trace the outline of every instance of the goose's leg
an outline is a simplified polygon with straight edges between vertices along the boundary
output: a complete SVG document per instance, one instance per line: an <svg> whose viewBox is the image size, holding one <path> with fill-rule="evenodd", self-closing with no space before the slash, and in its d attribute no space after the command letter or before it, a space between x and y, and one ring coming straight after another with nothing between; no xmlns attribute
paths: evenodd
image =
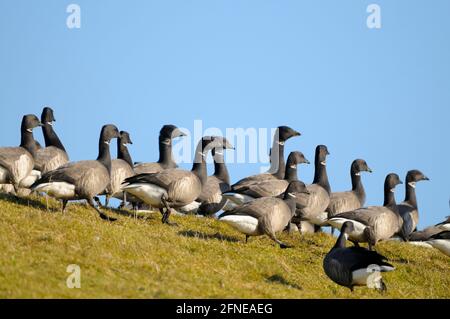
<svg viewBox="0 0 450 319"><path fill-rule="evenodd" d="M45 196L46 202L46 210L48 213L49 209L49 205L48 196L47 194L43 195Z"/></svg>
<svg viewBox="0 0 450 319"><path fill-rule="evenodd" d="M380 281L380 286L379 291L384 294L385 293L387 292L387 287L382 279Z"/></svg>
<svg viewBox="0 0 450 319"><path fill-rule="evenodd" d="M63 198L62 203L62 214L66 213L65 212L68 201L69 200L64 200Z"/></svg>
<svg viewBox="0 0 450 319"><path fill-rule="evenodd" d="M95 195L94 200L97 204L99 207L103 207L102 203L101 202L99 197L97 195L96 197ZM88 203L89 205L89 200Z"/></svg>
<svg viewBox="0 0 450 319"><path fill-rule="evenodd" d="M245 243L247 244L248 242L248 240L250 236L248 235L246 235Z"/></svg>
<svg viewBox="0 0 450 319"><path fill-rule="evenodd" d="M104 213L100 211L100 209L96 207L95 203L93 198L92 198L88 200L88 204L93 208L96 210L99 215L101 219L106 220L112 222L112 221L116 221L118 219L110 217L105 214Z"/></svg>
<svg viewBox="0 0 450 319"><path fill-rule="evenodd" d="M331 235L334 236L335 228L333 227L331 227Z"/></svg>
<svg viewBox="0 0 450 319"><path fill-rule="evenodd" d="M289 245L285 243L284 243L276 238L275 234L271 232L267 235L280 246L280 248L284 249L288 248L292 248L294 246Z"/></svg>
<svg viewBox="0 0 450 319"><path fill-rule="evenodd" d="M105 208L108 208L109 207L110 195L106 195L105 202Z"/></svg>
<svg viewBox="0 0 450 319"><path fill-rule="evenodd" d="M359 243L355 241L350 240L350 243L351 241L355 248L356 247L360 247Z"/></svg>
<svg viewBox="0 0 450 319"><path fill-rule="evenodd" d="M172 210L168 204L166 198L164 194L163 194L161 198L162 202L166 209L165 213L163 215L162 219L162 223L165 224L172 226L177 226L177 224L169 221L170 213L171 215Z"/></svg>

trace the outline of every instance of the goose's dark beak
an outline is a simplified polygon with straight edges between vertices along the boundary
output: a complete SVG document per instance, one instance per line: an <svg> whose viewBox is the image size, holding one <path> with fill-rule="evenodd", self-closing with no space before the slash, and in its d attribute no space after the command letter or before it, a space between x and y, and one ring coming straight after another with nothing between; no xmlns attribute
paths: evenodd
<svg viewBox="0 0 450 319"><path fill-rule="evenodd" d="M369 168L368 167L367 172L372 173L373 173L373 170Z"/></svg>
<svg viewBox="0 0 450 319"><path fill-rule="evenodd" d="M422 180L426 181L430 181L430 179L428 177L424 176Z"/></svg>
<svg viewBox="0 0 450 319"><path fill-rule="evenodd" d="M301 133L297 131L294 131L293 137L294 136L301 136Z"/></svg>
<svg viewBox="0 0 450 319"><path fill-rule="evenodd" d="M39 122L38 125L39 127L43 127L45 125L41 122Z"/></svg>
<svg viewBox="0 0 450 319"><path fill-rule="evenodd" d="M303 163L308 164L310 164L310 161L306 159L305 159Z"/></svg>

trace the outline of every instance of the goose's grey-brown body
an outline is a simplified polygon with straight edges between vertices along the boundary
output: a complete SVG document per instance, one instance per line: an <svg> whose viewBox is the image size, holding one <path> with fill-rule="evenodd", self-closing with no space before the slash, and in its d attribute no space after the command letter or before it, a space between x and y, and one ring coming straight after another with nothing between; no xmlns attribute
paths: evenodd
<svg viewBox="0 0 450 319"><path fill-rule="evenodd" d="M22 120L21 129L21 143L19 147L8 147L0 148L0 184L11 184L14 188L16 194L20 188L28 188L35 180L35 178L29 178L35 165L34 160L34 156L36 156L37 148L33 135L33 129L42 125L39 120L35 115L25 115Z"/></svg>
<svg viewBox="0 0 450 319"><path fill-rule="evenodd" d="M428 242L431 246L437 249L444 254L450 257L450 231L443 231L439 233L432 236Z"/></svg>
<svg viewBox="0 0 450 319"><path fill-rule="evenodd" d="M206 184L203 188L201 194L197 200L201 202L199 207L197 213L206 216L210 216L220 211L228 200L221 195L230 189L230 180L229 173L224 160L223 149L216 148L212 150L214 161L215 170L213 176L208 176Z"/></svg>
<svg viewBox="0 0 450 319"><path fill-rule="evenodd" d="M248 183L234 191L229 191L223 195L237 205L241 205L257 198L268 197L276 197L284 194L290 182L298 180L297 169L297 165L304 163L309 164L309 162L301 152L290 152L287 162L284 179L270 179Z"/></svg>
<svg viewBox="0 0 450 319"><path fill-rule="evenodd" d="M242 188L247 186L252 183L266 180L279 180L284 178L286 166L284 154L285 142L289 139L296 136L300 136L301 134L289 127L285 126L279 126L276 131L273 142L273 146L271 150L271 167L269 172L255 175L247 177L243 179L231 186L231 191L238 191Z"/></svg>
<svg viewBox="0 0 450 319"><path fill-rule="evenodd" d="M157 173L162 171L166 169L173 169L178 167L178 166L173 159L172 148L172 143L173 139L178 137L187 136L180 129L173 125L164 125L160 131L159 138L159 159L157 162L149 163L140 163L135 165L134 170L136 174L144 174Z"/></svg>
<svg viewBox="0 0 450 319"><path fill-rule="evenodd" d="M179 169L167 169L157 173L136 175L125 180L123 190L129 193L155 208L159 208L163 214L163 223L167 223L172 209L180 208L192 203L201 195L202 189L207 180L206 163L205 159L209 150L215 147L219 147L230 148L230 145L223 145L224 138L212 137L204 137L199 143L197 147L193 167L191 171L187 171Z"/></svg>
<svg viewBox="0 0 450 319"><path fill-rule="evenodd" d="M386 258L374 251L370 251L361 247L346 247L346 238L353 230L353 223L347 222L342 226L340 235L335 245L323 260L323 267L326 274L330 279L339 285L347 287L353 291L355 286L368 286L383 291L387 290L381 276L381 272L393 271L394 267L388 263Z"/></svg>
<svg viewBox="0 0 450 319"><path fill-rule="evenodd" d="M389 174L386 178L384 185L384 206L373 206L339 214L333 217L329 220L329 224L334 227L340 229L345 222L350 221L353 223L354 231L350 232L350 240L356 243L361 242L368 242L371 247L381 240L387 240L396 234L403 235L401 232L402 226L402 220L399 214L395 199L394 190L397 185L402 184L397 174Z"/></svg>
<svg viewBox="0 0 450 319"><path fill-rule="evenodd" d="M60 167L69 162L69 158L65 149L62 143L53 128L53 122L55 122L54 114L52 109L48 107L45 107L42 112L41 119L43 126L42 128L45 142L45 148L39 148L36 153L35 160L35 169L41 172L41 174L54 170Z"/></svg>
<svg viewBox="0 0 450 319"><path fill-rule="evenodd" d="M328 219L340 213L342 213L355 210L364 206L366 198L366 194L363 185L361 181L361 172L372 172L365 161L361 159L358 159L352 162L350 173L352 182L352 190L344 192L335 192L331 193L330 199L330 203L327 209L328 215Z"/></svg>
<svg viewBox="0 0 450 319"><path fill-rule="evenodd" d="M327 215L326 210L330 202L331 189L329 183L326 168L326 159L329 154L327 147L323 145L319 145L316 149L315 158L315 175L313 184L306 186L310 194L308 197L301 196L297 198L297 214L293 220L294 224L300 225L300 221L307 221L315 225L320 226L324 225L327 220Z"/></svg>
<svg viewBox="0 0 450 319"><path fill-rule="evenodd" d="M118 158L113 160L111 164L111 176L110 183L107 187L105 191L106 199L105 206L108 206L110 198L113 197L124 201L124 194L122 190L122 184L126 179L135 175L133 168L133 163L130 155L128 149L127 145L132 143L129 133L122 130L118 139L117 140L117 150Z"/></svg>
<svg viewBox="0 0 450 319"><path fill-rule="evenodd" d="M417 201L415 188L417 182L425 180L430 180L423 173L417 170L412 170L407 173L405 187L406 187L405 200L398 205L399 213L403 220L403 234L408 238L410 234L416 230L419 220L419 214Z"/></svg>
<svg viewBox="0 0 450 319"><path fill-rule="evenodd" d="M297 181L293 181L289 185L284 195L284 199L271 197L259 198L247 203L221 215L219 219L246 235L246 240L250 236L256 236L267 235L283 248L290 247L276 238L276 233L284 230L287 226L295 213L296 207L295 199L297 194L304 193L308 193L307 189L303 182Z"/></svg>
<svg viewBox="0 0 450 319"><path fill-rule="evenodd" d="M84 199L99 213L100 217L104 219L113 220L101 212L95 205L94 198L103 192L110 183L111 163L111 159L109 145L112 139L119 137L118 129L113 125L105 125L102 129L99 141L99 156L96 160L73 162L67 164L57 169L44 174L33 186L33 190L47 194L63 201L62 209L65 210L66 205L69 200L77 200Z"/></svg>

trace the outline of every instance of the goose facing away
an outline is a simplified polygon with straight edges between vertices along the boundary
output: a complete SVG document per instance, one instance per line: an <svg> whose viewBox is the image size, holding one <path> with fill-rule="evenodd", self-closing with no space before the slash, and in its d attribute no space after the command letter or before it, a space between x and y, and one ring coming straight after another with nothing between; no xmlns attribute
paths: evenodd
<svg viewBox="0 0 450 319"><path fill-rule="evenodd" d="M106 198L105 202L105 206L108 207L110 198L113 197L121 200L125 200L124 195L121 189L122 188L122 184L126 178L128 178L134 175L133 167L133 163L127 147L128 144L133 145L129 133L125 131L121 131L117 140L117 152L118 158L111 161L111 182L108 186L105 191Z"/></svg>
<svg viewBox="0 0 450 319"><path fill-rule="evenodd" d="M333 217L329 220L329 224L334 227L340 229L345 222L352 221L354 228L349 234L350 240L355 243L364 242L368 242L370 249L380 240L386 240L397 234L403 236L401 231L402 227L402 220L399 214L397 205L396 205L394 192L397 185L402 184L397 174L392 173L386 176L384 187L384 206L373 206L339 214Z"/></svg>
<svg viewBox="0 0 450 319"><path fill-rule="evenodd" d="M56 169L65 164L70 160L67 154L66 150L53 128L53 124L56 120L55 119L53 110L49 107L44 107L41 117L41 121L43 125L42 129L45 142L45 148L41 148L37 151L35 159L35 169L39 171L43 174L49 171Z"/></svg>
<svg viewBox="0 0 450 319"><path fill-rule="evenodd" d="M386 286L382 279L381 273L393 271L395 269L391 264L387 263L387 258L374 251L371 251L361 247L346 247L346 240L350 233L354 232L353 222L345 222L342 226L340 235L335 245L326 256L323 262L323 267L326 274L330 279L339 285L348 287L352 292L355 286L365 286L382 291L387 291Z"/></svg>
<svg viewBox="0 0 450 319"><path fill-rule="evenodd" d="M324 145L319 145L316 147L315 158L315 175L313 184L306 186L310 194L308 198L302 197L297 197L297 214L293 221L300 229L300 221L307 221L315 225L320 226L326 225L327 217L326 210L329 204L331 191L326 168L326 160L328 155L330 155L328 148Z"/></svg>
<svg viewBox="0 0 450 319"><path fill-rule="evenodd" d="M26 115L22 118L21 129L21 142L19 147L8 147L0 148L0 184L12 184L17 195L20 187L27 188L33 183L28 181L34 167L34 157L36 154L38 148L33 136L33 129L42 125L38 118L34 115Z"/></svg>
<svg viewBox="0 0 450 319"><path fill-rule="evenodd" d="M285 142L292 137L300 136L302 134L289 127L285 126L281 126L277 128L273 141L273 146L270 153L271 159L271 168L267 173L259 174L247 177L243 179L231 186L231 191L237 191L241 188L246 186L252 183L265 180L275 180L284 178L286 166L284 154Z"/></svg>
<svg viewBox="0 0 450 319"><path fill-rule="evenodd" d="M173 125L164 125L160 131L159 138L159 161L152 163L140 163L135 165L134 170L136 174L155 173L159 172L165 169L172 169L178 167L173 159L172 148L172 143L174 138L187 136L179 128Z"/></svg>
<svg viewBox="0 0 450 319"><path fill-rule="evenodd" d="M94 198L103 192L110 183L111 166L110 143L112 139L119 137L119 132L116 126L112 125L106 125L102 128L99 140L99 154L96 160L73 162L67 164L55 170L45 173L32 187L33 190L45 193L55 198L63 200L62 209L64 213L68 200L86 200L92 208L96 210L102 219L112 221L116 220L109 217L100 211L95 205Z"/></svg>
<svg viewBox="0 0 450 319"><path fill-rule="evenodd" d="M409 239L413 244L419 242L425 242L431 239L431 237L442 232L443 231L449 231L450 229L450 217L447 217L447 220L441 223L436 224L438 225L428 227L421 231L414 231L414 232L410 234Z"/></svg>
<svg viewBox="0 0 450 319"><path fill-rule="evenodd" d="M412 170L407 173L405 187L406 187L405 200L398 205L399 212L403 220L402 230L407 239L411 233L415 230L418 224L419 220L419 216L417 200L416 195L416 183L422 181L427 181L430 179L418 170Z"/></svg>
<svg viewBox="0 0 450 319"><path fill-rule="evenodd" d="M176 169L167 169L157 173L136 175L125 180L123 190L129 193L155 208L159 208L163 215L162 222L171 225L175 225L168 220L173 209L178 209L194 202L201 194L203 186L206 185L207 180L206 161L207 154L212 148L217 147L229 148L229 145L224 145L224 139L221 137L212 137L208 136L201 139L197 146L193 166L191 171Z"/></svg>
<svg viewBox="0 0 450 319"><path fill-rule="evenodd" d="M446 221L443 222L436 225L438 227L443 230L445 230L450 231L450 216L448 216L446 220Z"/></svg>
<svg viewBox="0 0 450 319"><path fill-rule="evenodd" d="M267 235L282 248L289 248L290 246L282 242L276 238L276 233L284 230L290 222L295 213L296 207L296 203L295 199L298 194L309 194L309 193L304 183L300 181L292 181L289 185L284 194L284 198L266 197L256 199L221 215L218 219L228 224L240 232L246 235L246 243L250 236L256 236Z"/></svg>
<svg viewBox="0 0 450 319"><path fill-rule="evenodd" d="M254 183L248 183L235 191L231 191L224 194L225 197L237 205L241 205L257 198L268 197L276 197L282 195L288 187L289 183L295 180L298 180L297 169L297 165L302 164L308 164L310 163L301 152L296 151L290 153L287 162L284 179L271 179L252 182Z"/></svg>

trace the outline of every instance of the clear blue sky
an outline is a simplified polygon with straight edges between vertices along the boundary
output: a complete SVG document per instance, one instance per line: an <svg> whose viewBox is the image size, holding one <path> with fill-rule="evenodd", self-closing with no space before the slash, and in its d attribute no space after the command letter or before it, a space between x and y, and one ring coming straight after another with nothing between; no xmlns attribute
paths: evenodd
<svg viewBox="0 0 450 319"><path fill-rule="evenodd" d="M409 169L418 168L432 179L417 186L421 217L420 227L436 223L449 213L449 188L450 48L450 2L445 0L425 1L330 1L266 0L126 1L48 0L44 1L2 0L0 6L0 86L1 123L0 146L19 144L20 117L26 113L40 113L44 104L55 108L56 128L73 160L96 158L99 129L103 123L113 123L130 132L134 142L131 151L135 161L153 161L157 159L157 136L161 125L169 123L192 129L194 120L202 119L205 127L244 127L269 128L287 124L302 132L303 136L287 142L288 151L301 150L312 161L316 144L327 144L330 150L329 173L333 191L346 190L350 188L349 165L357 157L364 158L375 172L363 178L368 194L368 205L382 204L384 176L391 171L403 177ZM367 29L366 8L371 2L381 5L382 26L380 30ZM66 8L72 2L81 6L81 29L68 29ZM236 164L229 167L233 181L259 171L260 164ZM313 166L300 168L300 177L306 182L312 182ZM403 200L403 186L397 193L397 200Z"/></svg>

